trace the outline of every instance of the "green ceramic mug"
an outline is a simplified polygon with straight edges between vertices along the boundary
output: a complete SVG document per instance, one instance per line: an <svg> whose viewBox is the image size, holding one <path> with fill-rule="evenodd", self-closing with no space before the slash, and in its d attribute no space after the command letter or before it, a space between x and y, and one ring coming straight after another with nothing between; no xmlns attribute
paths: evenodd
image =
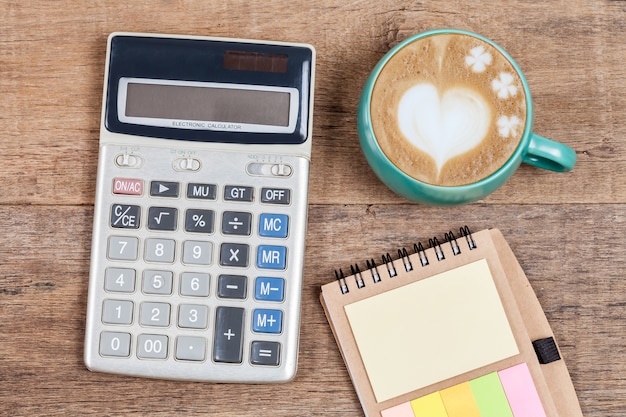
<svg viewBox="0 0 626 417"><path fill-rule="evenodd" d="M358 109L358 131L362 148L369 164L383 183L400 195L417 202L433 205L454 205L472 202L483 198L497 189L512 175L522 162L551 171L562 172L570 171L575 164L576 154L570 147L532 133L533 109L528 84L518 65L500 46L482 36L462 30L440 29L415 35L398 44L379 61L365 83Z"/></svg>

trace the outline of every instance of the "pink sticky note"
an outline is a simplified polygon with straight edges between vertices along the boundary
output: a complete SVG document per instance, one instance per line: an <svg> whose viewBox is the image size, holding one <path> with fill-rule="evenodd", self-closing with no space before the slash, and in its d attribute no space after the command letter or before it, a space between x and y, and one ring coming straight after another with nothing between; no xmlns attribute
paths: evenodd
<svg viewBox="0 0 626 417"><path fill-rule="evenodd" d="M382 411L381 412L382 417L415 417L411 406L409 402L404 403Z"/></svg>
<svg viewBox="0 0 626 417"><path fill-rule="evenodd" d="M500 379L514 417L547 417L526 362L498 372Z"/></svg>

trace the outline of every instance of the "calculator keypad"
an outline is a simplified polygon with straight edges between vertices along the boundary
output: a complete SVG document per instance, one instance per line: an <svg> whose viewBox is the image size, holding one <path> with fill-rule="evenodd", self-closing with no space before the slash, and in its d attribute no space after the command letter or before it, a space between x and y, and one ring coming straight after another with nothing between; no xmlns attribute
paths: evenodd
<svg viewBox="0 0 626 417"><path fill-rule="evenodd" d="M94 229L94 242L105 242L92 258L92 266L89 303L90 315L97 314L97 322L88 321L88 341L85 347L96 353L95 360L102 363L97 370L167 378L225 381L277 381L290 379L295 371L297 348L302 259L306 206L306 176L309 162L292 157L290 176L277 178L252 177L245 169L245 163L238 161L242 174L240 180L204 182L201 168L195 173L170 172L169 179L151 179L142 169L151 166L152 159L149 151L143 148L142 168L105 175L99 187L105 191L98 208L104 222ZM154 150L157 160L166 159L167 151ZM184 363L197 365L198 369L182 368ZM304 198L299 198L295 190L304 189ZM276 377L266 370L276 369ZM163 363L161 371L154 361ZM120 361L130 361L125 365L117 365ZM300 169L305 183L297 174Z"/></svg>

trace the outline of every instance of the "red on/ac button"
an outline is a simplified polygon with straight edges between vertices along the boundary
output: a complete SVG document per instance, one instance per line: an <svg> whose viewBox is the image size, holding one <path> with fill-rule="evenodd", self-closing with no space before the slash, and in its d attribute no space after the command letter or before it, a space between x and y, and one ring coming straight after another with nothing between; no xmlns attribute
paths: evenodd
<svg viewBox="0 0 626 417"><path fill-rule="evenodd" d="M143 191L143 180L136 179L122 178L113 178L113 194L136 195L142 195Z"/></svg>

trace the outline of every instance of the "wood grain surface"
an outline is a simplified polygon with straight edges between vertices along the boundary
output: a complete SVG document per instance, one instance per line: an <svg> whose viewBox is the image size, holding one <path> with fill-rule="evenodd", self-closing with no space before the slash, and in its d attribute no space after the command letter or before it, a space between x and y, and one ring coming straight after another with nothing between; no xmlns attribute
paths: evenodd
<svg viewBox="0 0 626 417"><path fill-rule="evenodd" d="M604 0L536 1L330 1L194 1L190 0L88 1L0 0L0 416L122 415L301 416L358 416L363 414L318 299L320 285L333 280L334 269L421 241L467 224L473 230L492 227L501 229L518 257L548 317L568 365L585 417L625 416L626 412L626 70L626 2ZM88 372L82 361L89 262L106 38L113 30L264 39L311 43L317 48L317 74L299 368L295 381L280 385L214 384L141 379ZM370 70L388 49L410 35L438 27L454 27L478 32L505 47L523 69L533 93L536 132L574 147L579 159L572 173L555 174L524 166L497 192L477 203L451 209L415 205L389 191L373 174L360 151L355 122L360 90Z"/></svg>

